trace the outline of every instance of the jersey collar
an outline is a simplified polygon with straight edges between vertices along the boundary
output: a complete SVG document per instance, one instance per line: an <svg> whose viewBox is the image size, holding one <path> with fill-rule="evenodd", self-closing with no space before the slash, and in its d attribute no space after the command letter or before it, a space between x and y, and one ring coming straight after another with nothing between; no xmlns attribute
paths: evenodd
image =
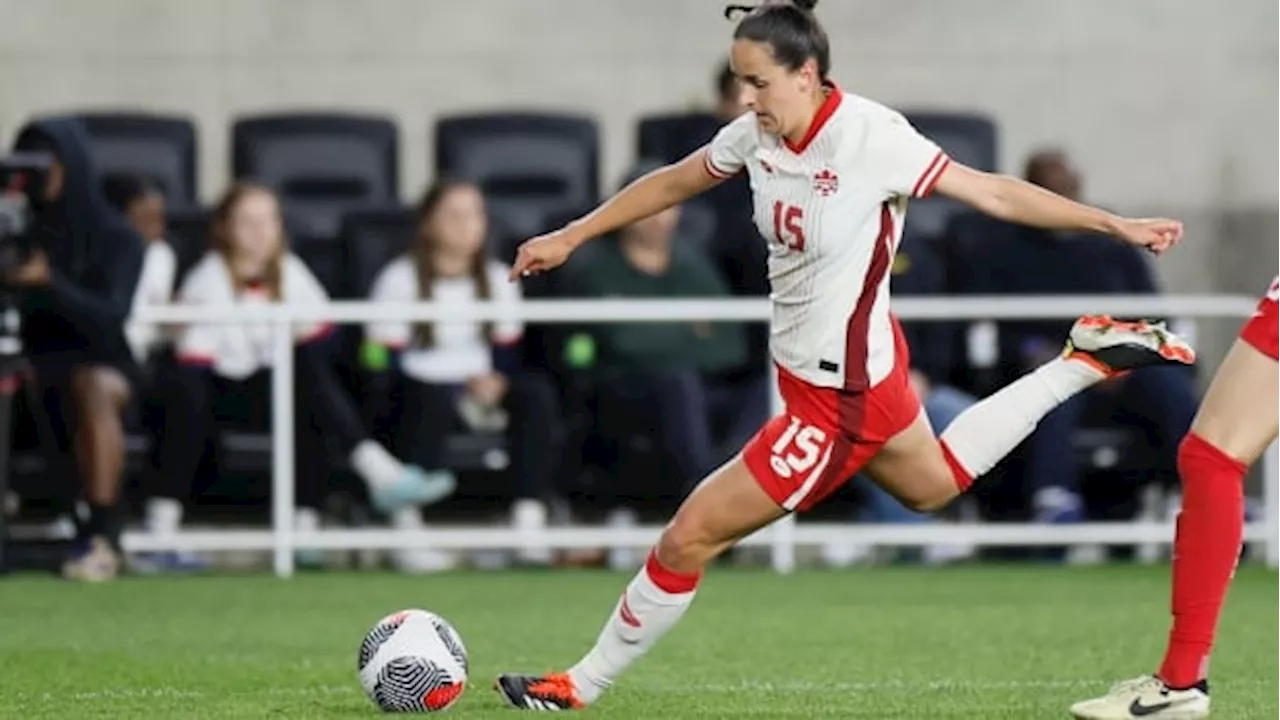
<svg viewBox="0 0 1280 720"><path fill-rule="evenodd" d="M843 94L839 87L832 81L824 81L823 87L828 90L826 98L816 114L803 138L798 144L794 144L785 138L782 139L786 147L795 154L801 154L806 150L841 104L843 98Z"/></svg>

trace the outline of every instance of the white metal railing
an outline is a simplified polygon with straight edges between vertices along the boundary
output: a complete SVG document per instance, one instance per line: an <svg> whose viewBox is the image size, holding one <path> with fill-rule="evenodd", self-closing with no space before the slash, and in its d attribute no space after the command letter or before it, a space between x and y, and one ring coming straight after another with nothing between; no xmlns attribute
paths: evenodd
<svg viewBox="0 0 1280 720"><path fill-rule="evenodd" d="M448 549L514 548L529 536L507 528L488 527L411 531L385 529L294 532L293 381L293 333L275 332L273 348L272 431L272 526L270 530L185 531L165 538L131 532L123 537L125 550L272 550L275 573L283 578L292 575L294 549L390 549L420 547ZM145 308L131 318L132 322L173 323L269 323L283 329L300 322L364 323L374 321L502 320L519 319L529 323L715 321L768 321L771 305L764 299L667 300L592 300L588 302L565 300L528 300L521 304L517 318L500 306L482 302L454 308L433 303L388 304L365 302L336 302L319 305L284 305L237 309L179 306ZM771 548L773 568L784 573L794 568L796 546L839 542L917 546L945 542L992 546L1169 543L1173 526L1165 523L1083 523L1071 526L1020 524L910 526L797 523L789 516L745 540L744 544ZM1076 296L901 298L893 300L894 311L904 320L975 320L1068 318L1098 311L1127 317L1242 318L1251 315L1257 300L1246 296L1099 296ZM582 527L547 529L543 540L551 548L644 547L655 542L660 527L625 529ZM1251 542L1266 542L1266 563L1275 568L1280 557L1280 493L1277 489L1277 451L1273 444L1264 461L1265 520L1247 525L1244 538Z"/></svg>

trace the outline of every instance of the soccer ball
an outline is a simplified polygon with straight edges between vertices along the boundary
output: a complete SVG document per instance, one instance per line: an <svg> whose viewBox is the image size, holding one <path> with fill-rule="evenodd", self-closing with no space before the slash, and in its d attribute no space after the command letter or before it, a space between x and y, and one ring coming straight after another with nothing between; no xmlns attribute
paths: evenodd
<svg viewBox="0 0 1280 720"><path fill-rule="evenodd" d="M379 620L366 636L360 646L358 658L358 674L366 693L377 706L386 712L437 712L449 708L463 693L468 673L468 655L460 637L451 624L436 614L421 609L409 609L392 614Z"/></svg>

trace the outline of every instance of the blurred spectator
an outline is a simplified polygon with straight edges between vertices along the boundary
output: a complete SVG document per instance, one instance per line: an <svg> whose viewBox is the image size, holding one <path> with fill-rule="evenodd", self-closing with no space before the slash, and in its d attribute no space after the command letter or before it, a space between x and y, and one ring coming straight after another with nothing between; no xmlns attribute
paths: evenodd
<svg viewBox="0 0 1280 720"><path fill-rule="evenodd" d="M767 408L763 398L717 379L728 369L741 365L745 352L743 333L738 325L702 323L607 323L592 327L588 335L571 338L569 352L592 358L592 373L596 380L598 404L642 409L637 414L656 420L657 437L665 455L673 461L684 489L722 461L712 432L714 417L730 418L724 436L737 448L756 431ZM676 237L681 209L674 207L624 228L617 236L600 239L574 270L570 283L574 294L592 297L681 299L724 296L728 291L707 259ZM657 166L646 162L632 171L624 183L630 183Z"/></svg>
<svg viewBox="0 0 1280 720"><path fill-rule="evenodd" d="M722 64L716 77L716 101L715 114L722 120L727 123L747 112L747 108L741 103L739 82L731 66L730 61L726 59Z"/></svg>
<svg viewBox="0 0 1280 720"><path fill-rule="evenodd" d="M704 199L712 205L716 219L716 230L711 246L712 260L734 296L766 297L769 293L767 242L759 235L753 219L754 211L750 186L744 173L724 182L704 195ZM771 366L768 353L768 329L765 323L752 323L748 332L749 354L732 379L766 378ZM717 115L726 124L747 111L740 101L740 85L726 60L717 77Z"/></svg>
<svg viewBox="0 0 1280 720"><path fill-rule="evenodd" d="M1087 405L1110 394L1117 409L1113 419L1142 428L1150 446L1168 461L1161 464L1172 471L1178 441L1189 429L1197 404L1193 375L1184 367L1143 368L1071 399L1044 418L1029 441L1030 477L1034 487L1033 502L1036 519L1046 522L1072 522L1084 518L1079 489L1079 466L1071 443ZM1017 240L992 251L991 258L998 258L995 285L1010 293L1042 294L1157 293L1157 286L1147 261L1137 249L1102 236L1080 236L1016 227ZM1070 326L1070 320L1002 323L1000 333L1001 355L1012 359L1013 371L1020 374L1059 353ZM1069 198L1080 199L1082 180L1064 152L1046 149L1031 156L1024 171L1027 180Z"/></svg>
<svg viewBox="0 0 1280 720"><path fill-rule="evenodd" d="M443 473L445 437L460 428L506 432L513 459L512 471L517 482L517 498L512 508L512 525L530 536L518 556L523 562L549 563L550 550L536 547L537 535L547 524L547 501L554 492L554 475L561 461L557 405L554 388L542 374L522 371L518 346L523 332L523 322L514 318L494 323L458 322L421 323L375 322L367 326L364 365L374 373L374 413L380 428L388 429L401 456ZM520 286L508 281L509 268L485 255L487 223L484 201L478 187L470 183L444 180L432 185L419 206L417 236L410 252L386 266L375 280L370 300L405 304L430 299L455 307L478 301L494 301L513 308L521 301ZM397 514L398 527L421 527L422 519L416 511ZM415 569L432 570L434 554L419 553Z"/></svg>
<svg viewBox="0 0 1280 720"><path fill-rule="evenodd" d="M145 245L141 275L134 295L132 307L134 311L145 306L163 306L171 302L177 270L176 254L166 239L167 228L165 199L160 187L136 176L110 175L104 181L104 191L109 202L122 214L141 237ZM136 360L145 366L151 354L163 340L163 327L155 324L129 323L126 327L126 336Z"/></svg>
<svg viewBox="0 0 1280 720"><path fill-rule="evenodd" d="M135 312L143 307L168 305L172 299L177 268L176 254L166 239L167 226L165 198L159 187L141 178L130 175L109 175L104 180L104 192L109 202L126 218L145 243L142 271L133 300L132 308ZM160 533L174 530L182 513L182 504L161 488L166 480L159 472L159 449L164 430L164 398L155 381L171 370L172 362L171 348L167 346L168 328L160 325L132 322L126 325L126 336L135 359L142 368L144 383L137 390L141 400L142 424L151 439L150 466L144 474L149 492L145 502L144 523L149 532ZM166 552L134 555L131 569L147 572L200 569L206 565L198 556L190 553Z"/></svg>
<svg viewBox="0 0 1280 720"><path fill-rule="evenodd" d="M933 321L909 321L902 324L911 352L910 380L935 431L939 434L961 413L977 401L971 396L945 383L951 373L954 323ZM903 238L894 259L891 282L895 296L945 296L945 274L940 257L926 239L907 233ZM863 494L864 504L859 520L865 522L921 524L937 522L937 516L910 511L868 478L859 475L855 480ZM923 559L927 564L937 564L965 559L973 554L972 546L941 544L924 548ZM831 565L847 565L868 554L869 548L830 546L823 548L824 559Z"/></svg>
<svg viewBox="0 0 1280 720"><path fill-rule="evenodd" d="M64 576L84 580L108 580L118 573L119 495L125 457L124 413L139 373L124 335L124 326L142 266L142 241L108 204L90 154L88 135L78 119L60 118L38 121L22 129L14 145L20 151L51 153L54 161L35 215L34 252L28 261L6 274L5 285L15 289L22 318L22 342L41 386L44 409L55 429L59 457L75 457L88 507L88 519L79 526L76 553L63 567Z"/></svg>
<svg viewBox="0 0 1280 720"><path fill-rule="evenodd" d="M270 415L273 327L260 324L194 324L181 328L176 339L178 365L169 377L161 465L174 500L185 500L211 434L220 423L248 424ZM453 479L405 465L368 436L358 412L340 386L321 341L331 331L329 324L296 325L295 368L296 529L306 531L318 529L329 473L324 439L327 435L341 448L355 473L366 483L373 506L384 512L439 500L453 492ZM201 307L232 309L277 302L302 305L327 303L326 294L310 271L287 247L279 205L271 190L244 182L231 187L216 208L211 235L212 247L187 275L178 294L179 303ZM179 512L165 529L175 529L181 519Z"/></svg>

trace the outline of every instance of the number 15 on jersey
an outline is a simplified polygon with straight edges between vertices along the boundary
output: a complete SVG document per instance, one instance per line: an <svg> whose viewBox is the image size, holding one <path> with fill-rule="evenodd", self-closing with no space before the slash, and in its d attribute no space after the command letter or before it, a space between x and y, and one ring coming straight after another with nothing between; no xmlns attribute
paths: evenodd
<svg viewBox="0 0 1280 720"><path fill-rule="evenodd" d="M797 206L786 205L781 201L776 201L773 207L773 221L774 237L776 242L793 251L803 252L805 248L805 237L803 225L803 210Z"/></svg>

